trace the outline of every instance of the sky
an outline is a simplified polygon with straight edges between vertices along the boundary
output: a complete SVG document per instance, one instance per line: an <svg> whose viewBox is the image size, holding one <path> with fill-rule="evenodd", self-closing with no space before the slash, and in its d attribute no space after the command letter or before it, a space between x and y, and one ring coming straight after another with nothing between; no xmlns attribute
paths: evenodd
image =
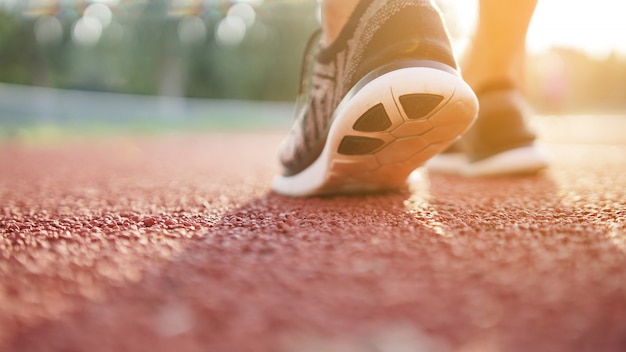
<svg viewBox="0 0 626 352"><path fill-rule="evenodd" d="M612 49L626 56L626 3L619 0L596 0L592 1L576 0L542 0L539 4L529 30L528 39L529 50L536 51L543 49L547 46L557 44L576 47L580 47L592 55L608 55Z"/></svg>
<svg viewBox="0 0 626 352"><path fill-rule="evenodd" d="M626 2L619 0L539 0L527 37L527 48L532 53L539 53L552 46L564 46L582 49L592 56L604 57L614 51L626 56ZM472 27L474 18L470 14L475 15L477 7L477 0L445 0L445 2L455 7L461 16L456 16L462 22L462 27L469 32Z"/></svg>

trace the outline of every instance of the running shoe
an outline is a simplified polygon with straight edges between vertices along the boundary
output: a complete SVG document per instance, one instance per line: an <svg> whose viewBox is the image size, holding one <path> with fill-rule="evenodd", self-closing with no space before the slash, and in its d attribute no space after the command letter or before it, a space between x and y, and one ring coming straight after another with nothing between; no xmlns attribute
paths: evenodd
<svg viewBox="0 0 626 352"><path fill-rule="evenodd" d="M438 10L430 0L372 0L360 2L336 40L324 48L319 43L319 33L311 39L305 54L300 90L296 104L294 124L278 152L284 170L273 182L272 189L278 193L290 196L305 196L373 192L402 188L412 171L455 141L471 125L477 114L478 104L475 94L459 75L448 37Z"/></svg>
<svg viewBox="0 0 626 352"><path fill-rule="evenodd" d="M443 153L430 160L426 166L431 171L457 174L472 177L519 175L535 174L549 166L549 159L546 152L536 143L536 134L529 128L526 118L530 113L528 105L519 91L509 81L495 83L477 92L480 107L477 121L460 140Z"/></svg>

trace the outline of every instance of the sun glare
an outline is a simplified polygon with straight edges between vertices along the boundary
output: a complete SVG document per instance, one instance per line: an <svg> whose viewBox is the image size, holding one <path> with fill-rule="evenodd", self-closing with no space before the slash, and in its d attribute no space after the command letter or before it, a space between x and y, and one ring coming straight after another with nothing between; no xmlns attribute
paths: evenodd
<svg viewBox="0 0 626 352"><path fill-rule="evenodd" d="M589 55L602 57L608 55L612 52L616 52L622 55L626 55L626 23L626 6L619 1L611 0L596 0L592 2L580 0L539 0L527 37L527 46L530 53L536 54L555 46L562 46L576 48L584 51ZM456 13L454 17L465 36L462 41L470 35L473 27L477 10L478 0L440 0L443 4L453 8Z"/></svg>
<svg viewBox="0 0 626 352"><path fill-rule="evenodd" d="M592 56L608 56L613 50L626 56L626 20L626 7L621 1L607 0L596 0L592 2L585 1L559 0L544 0L539 3L528 34L528 49L532 52L540 52L551 46L564 46L582 49Z"/></svg>

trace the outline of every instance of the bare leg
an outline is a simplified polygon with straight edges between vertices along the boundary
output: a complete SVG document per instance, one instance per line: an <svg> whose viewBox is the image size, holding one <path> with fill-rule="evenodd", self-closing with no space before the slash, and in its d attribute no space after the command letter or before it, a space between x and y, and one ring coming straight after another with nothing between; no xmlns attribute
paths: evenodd
<svg viewBox="0 0 626 352"><path fill-rule="evenodd" d="M476 90L480 90L486 84L507 79L521 86L526 34L532 16L538 0L519 0L513 1L491 0L480 0L480 6L477 30L467 53L462 63L464 78L469 85Z"/></svg>
<svg viewBox="0 0 626 352"><path fill-rule="evenodd" d="M547 167L549 163L547 157L535 144L536 136L528 126L525 118L529 111L520 91L523 90L523 61L525 57L525 43L527 30L538 0L519 0L506 2L499 0L480 0L478 26L472 42L462 62L463 77L477 94L480 107L478 117L473 126L465 133L456 148L464 154L463 158L444 158L437 164L431 164L431 170L458 173L468 176L492 176L518 174L533 174Z"/></svg>
<svg viewBox="0 0 626 352"><path fill-rule="evenodd" d="M317 0L321 3L322 19L322 42L327 45L331 43L335 40L355 8L359 1L360 0Z"/></svg>

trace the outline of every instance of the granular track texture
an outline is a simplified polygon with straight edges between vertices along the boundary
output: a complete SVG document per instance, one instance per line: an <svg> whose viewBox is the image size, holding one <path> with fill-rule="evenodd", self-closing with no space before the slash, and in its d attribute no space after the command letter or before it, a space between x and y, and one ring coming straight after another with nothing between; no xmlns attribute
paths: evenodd
<svg viewBox="0 0 626 352"><path fill-rule="evenodd" d="M555 163L551 170L534 177L477 179L419 173L410 188L402 192L363 196L292 199L269 193L269 185L278 168L274 161L280 134L216 134L68 142L48 147L5 144L0 149L0 351L271 351L298 352L321 351L626 351L626 145L550 145Z"/></svg>

